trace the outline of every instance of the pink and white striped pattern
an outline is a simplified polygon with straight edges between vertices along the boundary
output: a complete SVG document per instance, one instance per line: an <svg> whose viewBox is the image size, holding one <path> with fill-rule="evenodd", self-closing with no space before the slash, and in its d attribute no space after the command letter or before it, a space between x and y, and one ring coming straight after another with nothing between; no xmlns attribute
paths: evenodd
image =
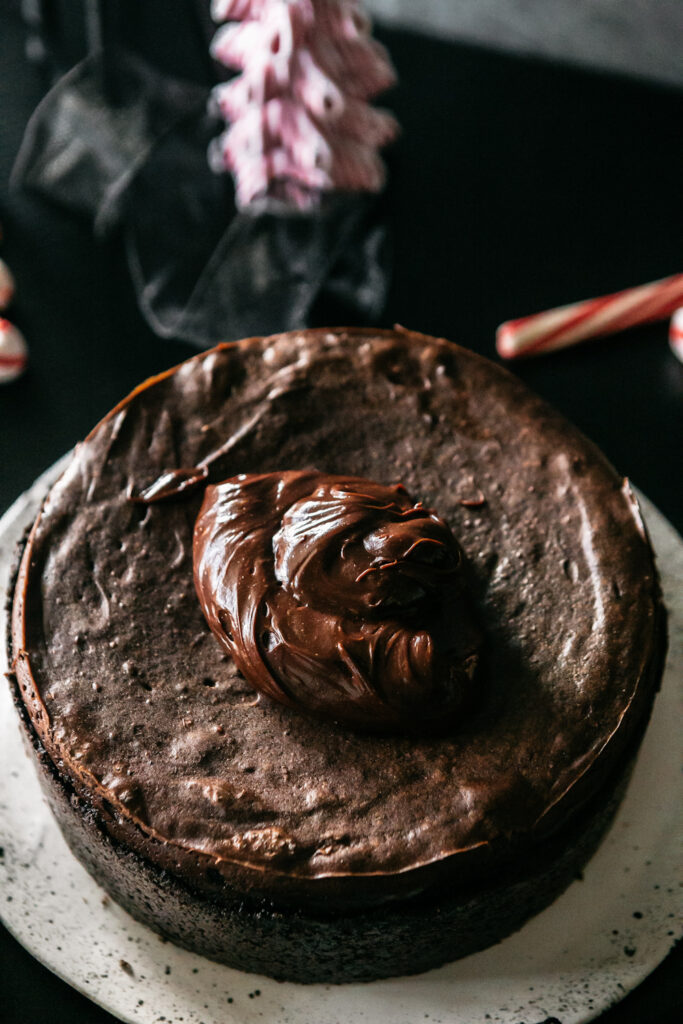
<svg viewBox="0 0 683 1024"><path fill-rule="evenodd" d="M370 107L366 100L394 83L396 77L384 48L370 37L370 26L355 0L213 0L213 19L231 21L218 30L212 43L212 56L241 74L214 89L212 98L230 127L209 146L209 162L216 171L230 170L235 177L237 206L243 207L263 196L274 195L302 208L314 204L320 193L334 189L380 191L384 182L384 167L377 150L394 138L399 128L389 113Z"/></svg>
<svg viewBox="0 0 683 1024"><path fill-rule="evenodd" d="M8 320L0 318L0 383L6 383L16 379L24 372L28 361L28 350L26 342L20 331L12 324Z"/></svg>
<svg viewBox="0 0 683 1024"><path fill-rule="evenodd" d="M682 363L683 361L683 307L679 307L674 313L669 328L669 342L671 350Z"/></svg>
<svg viewBox="0 0 683 1024"><path fill-rule="evenodd" d="M499 356L508 359L539 354L569 346L585 340L614 333L632 327L668 318L683 302L683 274L677 274L662 280L506 322L499 326L496 333L496 345Z"/></svg>

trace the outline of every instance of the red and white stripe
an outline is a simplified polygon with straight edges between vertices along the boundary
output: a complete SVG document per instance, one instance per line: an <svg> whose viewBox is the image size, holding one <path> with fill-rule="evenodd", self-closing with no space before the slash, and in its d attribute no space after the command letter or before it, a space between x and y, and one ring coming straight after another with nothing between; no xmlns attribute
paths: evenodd
<svg viewBox="0 0 683 1024"><path fill-rule="evenodd" d="M496 333L496 347L500 356L507 358L536 355L572 345L585 340L614 333L632 327L667 318L683 304L683 274L677 274L659 281L517 319L508 321L499 326Z"/></svg>
<svg viewBox="0 0 683 1024"><path fill-rule="evenodd" d="M12 324L8 320L0 318L0 383L10 382L20 376L26 368L28 360L28 350L26 342L20 331Z"/></svg>
<svg viewBox="0 0 683 1024"><path fill-rule="evenodd" d="M210 48L215 59L242 73L212 90L214 102L230 126L209 147L209 162L214 171L230 170L235 178L237 206L244 207L263 196L275 196L300 209L314 205L321 192L339 189L378 191L384 184L384 167L376 151L398 135L398 123L389 113L371 108L366 100L395 82L395 73L385 49L370 36L370 23L356 0L212 0L212 17L233 22L218 29Z"/></svg>
<svg viewBox="0 0 683 1024"><path fill-rule="evenodd" d="M669 342L671 350L682 363L683 361L683 307L679 307L674 313L670 323L669 334Z"/></svg>

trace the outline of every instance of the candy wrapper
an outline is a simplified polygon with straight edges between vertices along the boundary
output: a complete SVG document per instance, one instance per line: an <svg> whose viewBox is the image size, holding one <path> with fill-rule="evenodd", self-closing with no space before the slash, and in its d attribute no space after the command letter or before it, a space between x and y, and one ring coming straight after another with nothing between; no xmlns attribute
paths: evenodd
<svg viewBox="0 0 683 1024"><path fill-rule="evenodd" d="M337 322L353 324L381 319L389 278L389 249L383 195L346 191L322 192L316 205L302 211L268 194L238 210L231 175L215 175L207 163L207 149L225 127L223 120L206 110L212 82L201 85L171 77L106 36L104 47L92 53L57 82L33 114L14 169L13 184L33 191L91 218L97 236L120 232L142 313L157 335L184 339L201 348L242 336Z"/></svg>

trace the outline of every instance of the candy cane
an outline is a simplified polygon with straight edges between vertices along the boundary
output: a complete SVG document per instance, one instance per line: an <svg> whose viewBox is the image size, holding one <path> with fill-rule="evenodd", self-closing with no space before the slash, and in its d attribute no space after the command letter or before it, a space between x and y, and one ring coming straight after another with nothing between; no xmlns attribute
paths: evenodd
<svg viewBox="0 0 683 1024"><path fill-rule="evenodd" d="M589 300L505 322L498 327L496 334L496 346L500 357L509 358L539 354L575 344L588 339L614 333L630 327L653 322L670 316L683 302L683 274L678 274L659 281Z"/></svg>

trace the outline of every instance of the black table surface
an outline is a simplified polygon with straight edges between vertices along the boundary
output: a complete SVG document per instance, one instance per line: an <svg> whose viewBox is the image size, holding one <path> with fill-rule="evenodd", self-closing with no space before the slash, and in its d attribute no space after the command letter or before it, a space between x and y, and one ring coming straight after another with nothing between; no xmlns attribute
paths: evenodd
<svg viewBox="0 0 683 1024"><path fill-rule="evenodd" d="M383 324L396 322L448 337L494 359L494 328L502 320L683 271L682 94L644 82L604 76L534 60L509 57L395 31L381 33L391 49L401 80L390 101L404 128L392 160L391 211L394 235L394 276ZM88 224L36 198L8 192L8 176L28 117L41 95L43 85L23 57L23 30L16 16L0 12L0 218L5 232L0 252L18 279L18 296L10 314L30 340L31 370L16 383L0 386L0 513L140 380L182 360L193 351L185 343L156 339L140 316L117 238L96 244ZM514 365L514 372L560 409L603 449L615 466L647 494L680 532L683 528L683 367L667 349L667 324L658 324ZM59 1021L104 1022L114 1020L41 966L4 931L0 930L0 1018L8 1024ZM683 957L680 946L633 992L600 1018L602 1024L674 1024L683 1001Z"/></svg>

